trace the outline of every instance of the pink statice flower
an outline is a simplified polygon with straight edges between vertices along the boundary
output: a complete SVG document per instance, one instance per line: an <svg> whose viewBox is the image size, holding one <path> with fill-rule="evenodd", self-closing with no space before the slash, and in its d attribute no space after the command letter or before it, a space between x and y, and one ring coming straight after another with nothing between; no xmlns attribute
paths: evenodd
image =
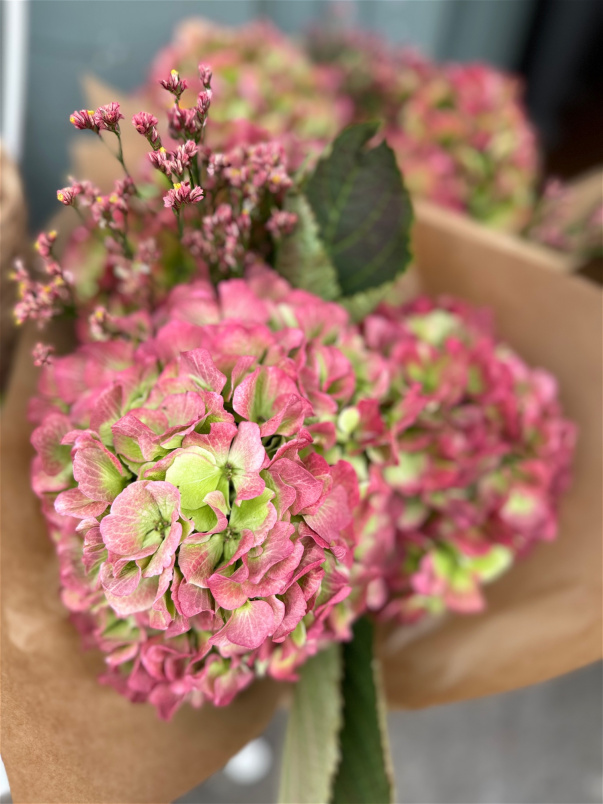
<svg viewBox="0 0 603 804"><path fill-rule="evenodd" d="M50 365L52 361L52 356L54 352L54 347L51 345L38 342L35 346L32 352L33 362L36 367L40 367Z"/></svg>
<svg viewBox="0 0 603 804"><path fill-rule="evenodd" d="M81 130L91 130L98 134L99 128L95 120L95 110L88 110L85 109L73 112L69 119L74 127Z"/></svg>
<svg viewBox="0 0 603 804"><path fill-rule="evenodd" d="M40 235L36 242L36 250L41 257L45 282L34 278L40 271L30 273L21 259L16 261L11 277L16 282L18 299L14 309L15 324L20 325L28 320L35 321L38 327L42 328L54 317L62 313L73 301L73 278L70 272L62 267L54 258L52 251L57 233L53 231L46 235Z"/></svg>
<svg viewBox="0 0 603 804"><path fill-rule="evenodd" d="M99 107L94 111L94 121L99 130L105 130L114 132L118 129L119 121L124 118L120 111L120 105L116 102L111 102L107 104Z"/></svg>
<svg viewBox="0 0 603 804"><path fill-rule="evenodd" d="M327 461L320 451L334 441L337 410L352 400L355 388L353 364L332 343L334 305L300 294L260 267L250 279L221 282L217 292L206 281L176 288L155 315L148 336L140 340L121 323L123 337L85 344L68 357L57 357L43 368L38 394L30 410L37 424L31 439L37 453L32 469L33 488L40 497L59 556L63 600L89 643L106 653L106 680L134 701L150 700L166 718L183 702L226 704L259 674L292 679L299 664L331 640L347 638L356 610L349 601L356 543L353 514L359 498L356 473L345 461ZM266 282L272 283L271 294L262 293ZM338 312L345 332L347 318Z"/></svg>
<svg viewBox="0 0 603 804"><path fill-rule="evenodd" d="M198 69L202 89L191 109L182 105L183 80L173 75L163 81L174 97L167 115L169 133L161 137L158 116L144 110L134 115L131 122L138 133L146 139L150 147L141 182L137 187L125 168L119 126L119 105L113 102L89 113L117 138L117 157L125 171L125 177L115 182L113 193L101 194L90 182L72 180L70 185L59 190L56 197L65 205L75 207L84 224L75 230L65 251L65 263L75 279L75 301L84 321L90 321L96 335L105 338L91 303L104 308L110 316L123 317L124 313L145 310L164 301L168 291L176 283L208 277L214 281L244 274L249 264L273 255L277 240L294 229L296 217L282 209L291 183L284 144L274 141L242 142L218 153L204 143L212 91L210 68L202 64Z"/></svg>
<svg viewBox="0 0 603 804"><path fill-rule="evenodd" d="M175 183L172 189L168 191L164 197L163 201L165 208L170 208L175 212L179 212L183 205L199 203L203 197L203 190L199 187L191 187L190 182L185 181Z"/></svg>

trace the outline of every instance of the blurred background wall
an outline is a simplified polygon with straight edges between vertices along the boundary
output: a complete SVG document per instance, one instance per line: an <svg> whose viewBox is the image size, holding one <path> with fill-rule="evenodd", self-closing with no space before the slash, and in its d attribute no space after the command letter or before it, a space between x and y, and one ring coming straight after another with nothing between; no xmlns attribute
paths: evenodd
<svg viewBox="0 0 603 804"><path fill-rule="evenodd" d="M30 225L35 231L56 208L55 190L65 183L69 144L75 134L67 119L73 109L82 107L81 77L90 73L123 90L133 90L141 84L155 52L169 41L176 23L195 14L225 24L238 25L259 17L270 18L287 33L301 35L312 25L330 23L379 32L391 41L411 44L434 58L456 60L483 60L525 76L530 114L543 134L555 172L576 171L596 162L591 152L601 151L603 66L600 56L603 33L603 3L597 0L220 0L147 2L138 0L3 0L3 135L20 155L30 207ZM568 107L580 134L584 146L568 149Z"/></svg>

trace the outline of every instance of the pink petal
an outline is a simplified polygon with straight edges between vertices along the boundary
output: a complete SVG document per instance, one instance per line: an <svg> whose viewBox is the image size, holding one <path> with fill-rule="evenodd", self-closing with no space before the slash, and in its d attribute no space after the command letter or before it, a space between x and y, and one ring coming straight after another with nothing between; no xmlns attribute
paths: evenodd
<svg viewBox="0 0 603 804"><path fill-rule="evenodd" d="M152 345L157 357L165 363L172 359L177 358L181 353L195 350L204 345L205 332L203 327L179 321L172 321L160 329Z"/></svg>
<svg viewBox="0 0 603 804"><path fill-rule="evenodd" d="M258 475L267 456L261 440L260 429L256 423L243 421L239 424L237 434L232 443L228 457L228 463L237 470L232 479L237 493L235 503L257 497L264 491L265 481Z"/></svg>
<svg viewBox="0 0 603 804"><path fill-rule="evenodd" d="M307 524L326 541L330 544L338 538L341 530L345 528L352 520L352 515L348 505L348 497L343 487L337 485L329 494L314 514L305 514L304 518Z"/></svg>
<svg viewBox="0 0 603 804"><path fill-rule="evenodd" d="M101 444L91 442L86 446L79 448L75 447L75 455L73 461L73 474L82 493L91 499L111 502L119 495L126 483L126 471L117 458Z"/></svg>
<svg viewBox="0 0 603 804"><path fill-rule="evenodd" d="M180 372L187 374L195 379L201 387L205 390L221 393L227 381L226 376L219 371L211 357L209 351L204 348L198 348L193 350L184 352L180 355L179 360Z"/></svg>
<svg viewBox="0 0 603 804"><path fill-rule="evenodd" d="M289 587L284 596L285 612L282 622L273 635L273 639L277 641L285 638L288 634L292 632L305 615L307 611L307 604L300 586L296 582Z"/></svg>
<svg viewBox="0 0 603 804"><path fill-rule="evenodd" d="M55 510L63 516L70 516L82 519L86 517L98 517L104 512L107 506L107 502L103 501L94 501L89 499L83 495L79 488L75 488L63 492L58 495L55 501Z"/></svg>
<svg viewBox="0 0 603 804"><path fill-rule="evenodd" d="M184 392L186 393L168 395L161 404L160 409L166 416L170 427L180 427L189 425L198 422L205 414L205 406L201 396L193 392Z"/></svg>
<svg viewBox="0 0 603 804"><path fill-rule="evenodd" d="M100 577L101 583L104 589L119 597L128 596L132 594L136 589L141 579L141 571L135 562L116 562L116 565L105 561L100 569Z"/></svg>
<svg viewBox="0 0 603 804"><path fill-rule="evenodd" d="M321 496L323 489L323 482L314 477L299 461L294 461L288 458L283 458L271 465L268 471L272 474L277 474L283 482L294 490L296 495L295 501L291 506L291 514L296 515L303 509L315 503Z"/></svg>
<svg viewBox="0 0 603 804"><path fill-rule="evenodd" d="M62 445L62 439L71 429L72 425L68 417L61 414L50 414L45 417L40 427L36 428L31 435L31 442L40 456L44 472L50 476L58 475L70 462L70 450L68 446Z"/></svg>
<svg viewBox="0 0 603 804"><path fill-rule="evenodd" d="M233 423L220 421L211 424L209 434L190 433L186 438L183 443L185 447L192 446L198 446L210 452L216 457L216 461L219 465L223 465L227 462L231 443L237 432L237 427Z"/></svg>
<svg viewBox="0 0 603 804"><path fill-rule="evenodd" d="M115 450L129 460L137 462L143 461L150 461L159 455L163 454L156 442L156 432L140 419L140 411L130 411L111 426Z"/></svg>
<svg viewBox="0 0 603 804"><path fill-rule="evenodd" d="M265 600L253 600L246 603L241 607L235 610L226 624L221 630L211 638L210 643L222 645L229 642L252 650L258 648L273 631L274 616L272 608Z"/></svg>
<svg viewBox="0 0 603 804"><path fill-rule="evenodd" d="M101 435L102 440L106 443L107 432L110 432L110 427L120 418L123 404L124 392L123 388L121 384L116 383L102 392L95 404L91 414L90 423L90 427Z"/></svg>
<svg viewBox="0 0 603 804"><path fill-rule="evenodd" d="M245 586L240 581L246 579L240 575L247 576L246 568L242 567L241 570L245 569L244 573L237 571L232 577L227 577L219 573L215 573L209 580L209 587L218 605L227 610L232 610L237 609L244 604L248 597Z"/></svg>
<svg viewBox="0 0 603 804"><path fill-rule="evenodd" d="M294 545L290 538L295 530L294 525L286 522L278 522L269 533L264 542L242 558L249 571L249 581L254 584L270 569L290 556L294 551Z"/></svg>
<svg viewBox="0 0 603 804"><path fill-rule="evenodd" d="M223 537L218 533L197 543L190 541L195 537L194 533L184 541L178 552L178 564L187 582L192 583L200 587L207 587L209 579L221 558L223 550Z"/></svg>
<svg viewBox="0 0 603 804"><path fill-rule="evenodd" d="M125 596L117 596L106 590L105 595L110 605L117 614L122 617L126 617L132 614L145 611L151 608L152 605L157 597L159 582L159 578L157 577L146 579L142 579L138 586L132 594Z"/></svg>
<svg viewBox="0 0 603 804"><path fill-rule="evenodd" d="M218 284L218 291L223 317L225 318L264 324L268 322L269 316L269 308L251 289L247 281L240 279L232 279Z"/></svg>
<svg viewBox="0 0 603 804"><path fill-rule="evenodd" d="M184 579L178 587L177 604L182 614L186 617L192 617L203 611L213 611L212 599L210 591L189 583L188 584Z"/></svg>

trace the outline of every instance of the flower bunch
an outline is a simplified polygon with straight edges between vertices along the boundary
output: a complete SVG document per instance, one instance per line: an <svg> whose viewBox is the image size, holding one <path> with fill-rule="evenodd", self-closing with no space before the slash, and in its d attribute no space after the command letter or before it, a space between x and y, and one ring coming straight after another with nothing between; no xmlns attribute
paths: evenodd
<svg viewBox="0 0 603 804"><path fill-rule="evenodd" d="M310 46L316 59L339 69L340 92L353 104L353 119L384 118L386 136L404 170L407 186L413 193L497 227L516 230L525 224L534 200L539 165L536 137L523 109L518 81L490 67L480 64L438 64L408 50L389 46L378 37L352 33L340 38L313 36Z"/></svg>
<svg viewBox="0 0 603 804"><path fill-rule="evenodd" d="M421 298L401 308L383 307L364 321L363 329L368 347L388 357L390 385L379 405L363 402L340 413L337 456L366 455L366 482L358 521L366 523L357 557L369 569L374 564L373 581L369 580L367 605L385 617L411 621L428 612L480 610L484 604L481 585L494 579L540 540L550 540L556 536L558 501L568 482L576 429L561 413L554 377L542 370L529 368L511 349L495 340L487 316L458 301Z"/></svg>
<svg viewBox="0 0 603 804"><path fill-rule="evenodd" d="M60 558L62 597L88 641L106 654L108 669L105 679L134 701L150 700L166 718L185 700L199 705L204 698L223 706L258 674L291 679L295 668L326 641L348 637L353 612L346 607L356 538L351 517L359 496L355 471L343 460L329 464L316 447L334 442L335 428L327 419L352 398L356 381L351 363L330 342L346 315L338 307L286 288L279 308L262 302L263 289L280 281L260 271L254 290L241 279L220 283L218 294L207 282L176 288L154 317L144 341L131 338L84 344L72 355L56 358L44 368L30 415L38 424L31 438L37 453L32 470L32 486L40 498Z"/></svg>
<svg viewBox="0 0 603 804"><path fill-rule="evenodd" d="M335 76L329 68L313 64L301 48L267 21L254 22L236 29L222 27L200 19L190 19L179 27L172 42L157 55L152 68L148 93L150 102L160 104L162 99L157 94L157 83L173 65L190 84L200 59L211 61L214 77L214 89L220 105L212 119L211 143L224 147L234 142L252 142L270 137L278 137L295 166L304 160L310 152L320 150L349 119L349 103L335 94Z"/></svg>
<svg viewBox="0 0 603 804"><path fill-rule="evenodd" d="M366 610L406 622L443 610L474 611L484 606L481 590L537 541L555 537L557 501L568 480L575 430L560 414L554 380L543 371L529 369L511 350L495 341L483 315L458 302L420 299L401 309L382 307L357 329L341 307L295 289L258 263L245 279L221 282L217 292L205 281L177 287L151 318L144 337L88 344L45 368L31 414L39 424L31 439L38 452L33 468L33 485L43 504L60 557L63 598L90 643L107 653L107 680L133 700L151 700L166 717L183 701L226 703L258 674L291 679L298 665L330 641L349 638L351 623ZM122 333L139 329L120 322Z"/></svg>
<svg viewBox="0 0 603 804"><path fill-rule="evenodd" d="M50 274L74 286L68 299L57 291L48 295L20 273L22 318L48 319L63 304L77 309L81 346L64 358L38 343L33 358L42 368L39 391L29 410L34 422L32 480L59 556L62 597L87 642L106 654L105 680L133 701L151 701L166 719L183 703L225 705L255 678L295 679L298 666L330 643L350 639L355 620L368 611L404 622L447 609L472 612L484 605L480 589L538 541L555 536L557 498L567 482L575 431L561 415L554 381L546 372L530 370L511 350L495 341L483 316L459 302L419 300L400 309L383 306L356 327L343 307L292 286L269 267L301 266L317 281L332 272L325 296L341 298L367 273L367 245L391 240L407 222L405 188L388 145L366 151L366 125L342 134L306 182L293 188L282 144L262 141L215 152L204 141L213 95L213 70L198 65L200 89L192 106L185 105L190 80L174 68L159 83L172 98L166 135L154 113L136 113L132 125L148 144L147 174L134 180L124 164L118 103L73 114L74 126L115 137L125 176L108 196L80 180L59 191L58 199L82 217L60 269L52 254L56 234L41 235L37 246ZM343 152L359 172L391 171L387 192L369 187L377 207L396 198L397 219L369 216L360 259L329 261L346 237L327 245L317 224L332 201L332 184L345 187L347 222L366 207L366 182L335 169ZM380 267L381 289L365 276L364 290L381 290L398 277L406 248L401 244ZM327 191L316 178L331 174Z"/></svg>

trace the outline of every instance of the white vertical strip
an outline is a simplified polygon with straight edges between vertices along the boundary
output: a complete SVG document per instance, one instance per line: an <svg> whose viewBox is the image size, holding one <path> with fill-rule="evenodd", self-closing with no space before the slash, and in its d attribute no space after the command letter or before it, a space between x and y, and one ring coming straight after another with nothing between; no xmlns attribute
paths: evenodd
<svg viewBox="0 0 603 804"><path fill-rule="evenodd" d="M28 26L29 0L3 0L2 50L3 54L2 72L3 76L2 107L2 138L9 153L18 163L22 155L24 135L26 96Z"/></svg>
<svg viewBox="0 0 603 804"><path fill-rule="evenodd" d="M4 766L0 758L0 800L6 800L10 795L10 791L8 779Z"/></svg>

